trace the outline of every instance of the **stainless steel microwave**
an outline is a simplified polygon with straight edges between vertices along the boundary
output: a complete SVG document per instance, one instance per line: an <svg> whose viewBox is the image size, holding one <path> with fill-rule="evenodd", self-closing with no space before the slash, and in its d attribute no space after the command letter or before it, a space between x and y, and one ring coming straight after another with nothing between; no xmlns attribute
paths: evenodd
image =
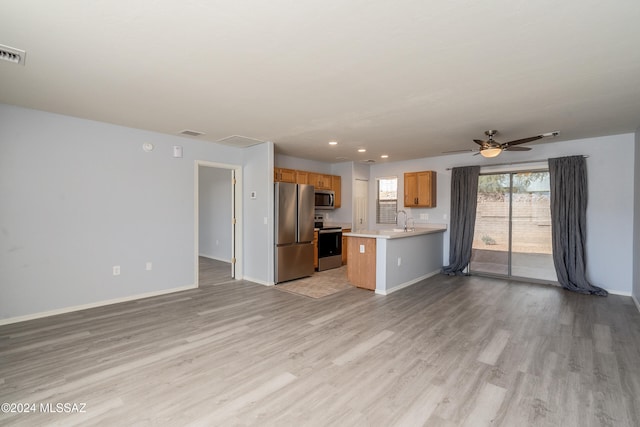
<svg viewBox="0 0 640 427"><path fill-rule="evenodd" d="M315 209L318 210L335 209L335 192L331 190L323 190L315 189Z"/></svg>

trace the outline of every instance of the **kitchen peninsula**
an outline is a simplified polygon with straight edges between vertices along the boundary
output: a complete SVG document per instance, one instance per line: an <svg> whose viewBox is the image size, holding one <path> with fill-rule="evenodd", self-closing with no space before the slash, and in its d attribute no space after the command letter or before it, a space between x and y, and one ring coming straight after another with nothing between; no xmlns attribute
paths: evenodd
<svg viewBox="0 0 640 427"><path fill-rule="evenodd" d="M400 229L372 230L356 231L342 234L348 239L348 256L347 273L349 282L358 287L373 290L378 294L385 295L413 284L438 273L442 267L443 251L443 235L446 230L446 225L434 225L407 231Z"/></svg>

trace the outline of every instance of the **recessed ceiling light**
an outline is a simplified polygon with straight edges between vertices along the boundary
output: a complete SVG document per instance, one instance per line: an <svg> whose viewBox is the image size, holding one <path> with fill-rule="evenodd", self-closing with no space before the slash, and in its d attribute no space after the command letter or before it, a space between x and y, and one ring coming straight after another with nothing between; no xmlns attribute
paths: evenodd
<svg viewBox="0 0 640 427"><path fill-rule="evenodd" d="M381 158L385 159L389 157L388 155L384 154L380 156Z"/></svg>
<svg viewBox="0 0 640 427"><path fill-rule="evenodd" d="M339 143L336 141L331 141L330 140L329 145L336 145Z"/></svg>
<svg viewBox="0 0 640 427"><path fill-rule="evenodd" d="M365 150L367 149L361 148L357 150L358 152L363 153L367 151Z"/></svg>

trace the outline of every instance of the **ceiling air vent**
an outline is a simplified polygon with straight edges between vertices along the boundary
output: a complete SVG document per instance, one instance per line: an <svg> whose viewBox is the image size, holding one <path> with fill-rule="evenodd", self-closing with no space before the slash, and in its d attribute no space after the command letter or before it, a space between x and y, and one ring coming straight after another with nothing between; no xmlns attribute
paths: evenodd
<svg viewBox="0 0 640 427"><path fill-rule="evenodd" d="M0 45L0 59L6 61L19 65L23 65L24 67L26 56L26 51L14 48L8 46Z"/></svg>
<svg viewBox="0 0 640 427"><path fill-rule="evenodd" d="M203 135L205 134L202 132L192 130L188 130L188 129L180 132L181 135L196 137Z"/></svg>
<svg viewBox="0 0 640 427"><path fill-rule="evenodd" d="M238 135L232 135L227 137L216 140L215 142L240 148L245 148L265 142L265 141L259 139Z"/></svg>

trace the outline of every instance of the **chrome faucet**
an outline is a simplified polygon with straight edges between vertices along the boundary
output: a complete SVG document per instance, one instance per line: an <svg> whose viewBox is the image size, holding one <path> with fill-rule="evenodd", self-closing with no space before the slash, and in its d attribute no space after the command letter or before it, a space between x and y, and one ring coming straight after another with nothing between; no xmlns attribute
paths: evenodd
<svg viewBox="0 0 640 427"><path fill-rule="evenodd" d="M407 229L407 214L405 210L399 210L398 212L397 210L396 221L396 225L400 226L399 225L399 214L402 213L404 214L404 224L403 229L406 233Z"/></svg>

